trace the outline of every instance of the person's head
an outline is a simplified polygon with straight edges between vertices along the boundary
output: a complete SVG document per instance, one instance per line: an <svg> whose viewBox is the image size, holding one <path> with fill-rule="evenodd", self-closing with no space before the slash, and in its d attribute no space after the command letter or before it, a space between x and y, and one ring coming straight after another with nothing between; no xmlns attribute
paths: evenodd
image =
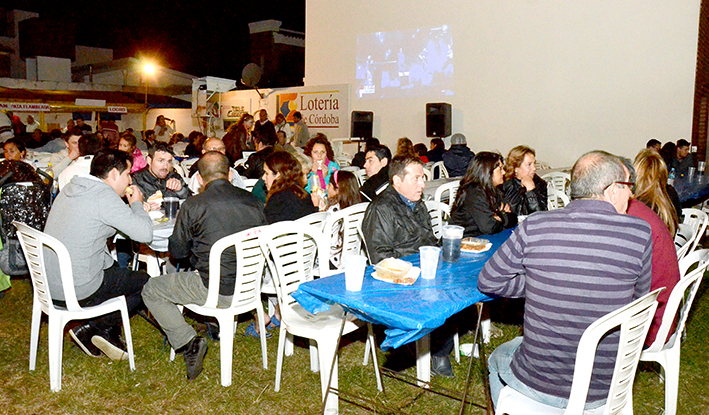
<svg viewBox="0 0 709 415"><path fill-rule="evenodd" d="M440 138L432 138L430 142L430 149L432 150L441 148L439 149L445 150L445 142Z"/></svg>
<svg viewBox="0 0 709 415"><path fill-rule="evenodd" d="M77 127L67 132L68 133L64 137L69 153L74 152L79 152L79 140L83 135L82 131Z"/></svg>
<svg viewBox="0 0 709 415"><path fill-rule="evenodd" d="M676 147L676 154L678 159L683 159L687 157L690 151L690 143L683 139L679 139L677 142Z"/></svg>
<svg viewBox="0 0 709 415"><path fill-rule="evenodd" d="M201 156L197 163L197 167L199 172L199 177L200 185L205 186L209 183L215 180L220 179L228 180L230 174L229 161L224 153L215 151L208 151Z"/></svg>
<svg viewBox="0 0 709 415"><path fill-rule="evenodd" d="M397 143L397 147L396 156L416 155L413 148L413 144L411 140L405 137L399 139Z"/></svg>
<svg viewBox="0 0 709 415"><path fill-rule="evenodd" d="M218 152L222 154L226 154L226 147L223 141L216 137L210 137L203 142L202 149L202 154L206 154L208 152Z"/></svg>
<svg viewBox="0 0 709 415"><path fill-rule="evenodd" d="M298 111L297 111L293 113L293 119L296 123L300 121L302 118L302 114Z"/></svg>
<svg viewBox="0 0 709 415"><path fill-rule="evenodd" d="M383 167L387 166L389 162L392 158L391 153L388 147L381 145L370 147L370 149L365 153L365 159L364 168L368 177L371 177L378 173Z"/></svg>
<svg viewBox="0 0 709 415"><path fill-rule="evenodd" d="M646 144L646 148L649 149L654 149L654 150L659 152L661 149L662 145L660 141L656 139L652 138Z"/></svg>
<svg viewBox="0 0 709 415"><path fill-rule="evenodd" d="M571 174L571 199L591 199L604 200L612 204L619 213L626 213L628 201L633 192L629 181L630 173L624 166L620 158L604 151L592 151L581 156L573 166Z"/></svg>
<svg viewBox="0 0 709 415"><path fill-rule="evenodd" d="M42 131L40 128L36 128L32 133L32 138L35 142L40 143L41 141L43 132Z"/></svg>
<svg viewBox="0 0 709 415"><path fill-rule="evenodd" d="M154 130L150 129L145 131L145 139L149 142L154 142L156 139L156 134Z"/></svg>
<svg viewBox="0 0 709 415"><path fill-rule="evenodd" d="M277 125L281 125L281 124L286 122L285 118L282 113L277 113L275 117L275 124Z"/></svg>
<svg viewBox="0 0 709 415"><path fill-rule="evenodd" d="M33 116L31 115L27 115L26 120L28 125L31 124L33 124L35 121Z"/></svg>
<svg viewBox="0 0 709 415"><path fill-rule="evenodd" d="M69 119L66 124L68 130L73 128L75 127L75 123L73 119Z"/></svg>
<svg viewBox="0 0 709 415"><path fill-rule="evenodd" d="M176 132L171 135L169 142L170 145L175 145L173 144L184 142L184 136L182 133Z"/></svg>
<svg viewBox="0 0 709 415"><path fill-rule="evenodd" d="M260 109L258 113L259 117L259 121L262 123L266 123L264 122L268 121L268 114L266 109Z"/></svg>
<svg viewBox="0 0 709 415"><path fill-rule="evenodd" d="M415 152L417 156L422 157L427 155L428 150L424 143L419 143L413 146Z"/></svg>
<svg viewBox="0 0 709 415"><path fill-rule="evenodd" d="M159 126L163 126L167 123L166 122L164 115L158 115L158 116L156 120L156 125Z"/></svg>
<svg viewBox="0 0 709 415"><path fill-rule="evenodd" d="M171 147L167 143L161 142L157 142L154 146L149 149L149 154L146 158L149 170L153 175L159 179L166 179L172 170L173 152Z"/></svg>
<svg viewBox="0 0 709 415"><path fill-rule="evenodd" d="M261 150L267 147L270 147L276 144L277 140L277 136L272 134L272 132L268 132L263 130L259 130L253 135L253 139L256 145L256 151Z"/></svg>
<svg viewBox="0 0 709 415"><path fill-rule="evenodd" d="M120 137L118 145L118 150L126 152L132 154L136 147L137 143L137 139L133 134L129 133L123 133Z"/></svg>
<svg viewBox="0 0 709 415"><path fill-rule="evenodd" d="M304 188L307 182L307 177L312 168L312 163L313 165L312 159L308 156L301 152L295 152L291 153L296 159L299 163L301 168L302 175L301 180L301 184Z"/></svg>
<svg viewBox="0 0 709 415"><path fill-rule="evenodd" d="M90 170L90 174L100 179L113 188L114 191L121 197L125 196L125 189L133 182L130 173L132 165L132 155L125 152L113 149L102 149L92 159Z"/></svg>
<svg viewBox="0 0 709 415"><path fill-rule="evenodd" d="M239 128L243 126L246 130L249 130L253 127L254 123L254 117L251 115L247 113L243 113L240 117L236 124L238 126L235 128Z"/></svg>
<svg viewBox="0 0 709 415"><path fill-rule="evenodd" d="M81 156L94 155L103 148L101 141L96 135L92 134L86 134L81 137L78 142L79 152Z"/></svg>
<svg viewBox="0 0 709 415"><path fill-rule="evenodd" d="M280 131L277 131L278 143L281 145L286 145L287 143L287 137L286 133L282 130L278 130Z"/></svg>
<svg viewBox="0 0 709 415"><path fill-rule="evenodd" d="M460 133L456 133L451 136L451 146L456 145L467 145L467 141L465 136L464 135Z"/></svg>
<svg viewBox="0 0 709 415"><path fill-rule="evenodd" d="M76 126L80 127L84 125L84 118L82 116L78 116L77 118L76 116Z"/></svg>
<svg viewBox="0 0 709 415"><path fill-rule="evenodd" d="M529 147L521 145L510 150L504 166L504 180L508 180L513 177L519 180L521 180L526 177L532 178L536 175L535 156L535 151Z"/></svg>
<svg viewBox="0 0 709 415"><path fill-rule="evenodd" d="M636 199L644 203L657 213L673 235L677 229L678 221L677 213L669 197L666 186L668 175L668 171L664 159L655 151L649 148L639 152L634 161L634 166L636 174L634 194Z"/></svg>
<svg viewBox="0 0 709 415"><path fill-rule="evenodd" d="M380 143L379 139L374 137L370 137L365 140L365 154L372 148L380 145Z"/></svg>
<svg viewBox="0 0 709 415"><path fill-rule="evenodd" d="M390 181L394 189L405 198L411 201L416 201L420 200L425 186L423 168L423 164L419 158L414 156L398 156L394 157L389 165L389 175Z"/></svg>
<svg viewBox="0 0 709 415"><path fill-rule="evenodd" d="M334 171L327 187L327 194L330 205L339 204L340 210L361 202L361 199L359 191L359 182L356 177L352 172L340 170Z"/></svg>
<svg viewBox="0 0 709 415"><path fill-rule="evenodd" d="M321 162L325 162L325 160L334 160L334 153L331 144L325 135L319 132L315 137L311 138L306 144L303 152L310 157L311 157L314 163Z"/></svg>
<svg viewBox="0 0 709 415"><path fill-rule="evenodd" d="M17 138L10 138L4 142L3 146L4 152L4 156L6 160L12 160L21 161L26 155L26 149L25 145L23 141Z"/></svg>
<svg viewBox="0 0 709 415"><path fill-rule="evenodd" d="M302 186L302 173L300 164L290 153L283 151L276 151L266 158L264 165L264 172L263 179L268 191L267 203L271 196L276 193L283 190L290 189L294 190L301 198L305 197L306 193Z"/></svg>
<svg viewBox="0 0 709 415"><path fill-rule="evenodd" d="M660 151L660 153L664 160L667 165L669 166L671 162L675 157L676 153L676 146L674 142L669 141L663 145Z"/></svg>

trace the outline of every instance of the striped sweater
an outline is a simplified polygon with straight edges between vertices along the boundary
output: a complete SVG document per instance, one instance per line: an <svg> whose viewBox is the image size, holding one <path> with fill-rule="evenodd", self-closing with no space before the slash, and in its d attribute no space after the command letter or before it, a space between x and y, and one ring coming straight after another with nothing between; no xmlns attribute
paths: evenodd
<svg viewBox="0 0 709 415"><path fill-rule="evenodd" d="M524 319L524 338L511 363L511 368L515 376L527 386L544 393L565 398L569 397L578 343L583 332L592 322L649 292L651 281L651 257L652 247L650 226L644 220L628 215L620 215L610 203L598 200L575 200L563 209L533 214L523 222L485 265L479 276L478 285L481 292L506 297L526 299ZM587 402L593 402L607 398L617 349L618 336L610 335L599 344Z"/></svg>

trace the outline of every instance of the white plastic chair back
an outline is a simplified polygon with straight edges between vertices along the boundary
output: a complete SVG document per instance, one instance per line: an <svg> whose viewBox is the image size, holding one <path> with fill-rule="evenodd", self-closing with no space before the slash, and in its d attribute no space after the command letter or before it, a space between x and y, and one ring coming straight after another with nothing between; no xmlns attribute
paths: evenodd
<svg viewBox="0 0 709 415"><path fill-rule="evenodd" d="M265 258L262 253L259 240L259 235L265 227L256 227L223 237L213 244L210 250L209 261L209 285L207 299L204 305L188 304L183 305L197 314L215 317L219 323L220 335L221 386L229 386L232 382L232 363L234 332L236 323L235 316L253 311L257 311L262 353L263 369L267 369L266 331L264 325L264 312L261 300L261 285L265 262ZM235 290L230 308L217 308L219 296L221 262L223 254L233 256L236 261Z"/></svg>
<svg viewBox="0 0 709 415"><path fill-rule="evenodd" d="M61 387L62 353L64 335L63 330L68 321L90 319L117 311L121 313L129 361L130 369L135 371L135 366L131 332L125 296L113 298L93 307L81 307L77 300L70 257L67 248L58 240L21 222L13 221L13 225L18 229L17 233L31 277L33 288L33 307L31 329L29 369L35 370L40 325L42 312L48 315L48 328L50 387L52 391L59 391ZM66 308L56 307L52 301L45 265L45 247L57 255Z"/></svg>
<svg viewBox="0 0 709 415"><path fill-rule="evenodd" d="M249 158L244 157L244 158L238 160L234 163L233 167L236 168L239 166L244 166L246 163L248 159Z"/></svg>
<svg viewBox="0 0 709 415"><path fill-rule="evenodd" d="M678 260L681 260L687 254L693 243L696 235L690 224L680 223L678 226L677 232L674 239L675 246L677 254Z"/></svg>
<svg viewBox="0 0 709 415"><path fill-rule="evenodd" d="M438 179L443 178L447 178L450 176L449 175L443 161L440 161L433 163L431 167L430 168L432 175L433 178Z"/></svg>
<svg viewBox="0 0 709 415"><path fill-rule="evenodd" d="M566 195L567 197L570 196L570 174L568 173L558 171L556 172L551 172L546 174L540 177L547 182L548 188L553 188L560 191Z"/></svg>
<svg viewBox="0 0 709 415"><path fill-rule="evenodd" d="M173 158L172 162L172 166L176 173L178 173L186 182L188 179L188 172L186 172L178 160Z"/></svg>
<svg viewBox="0 0 709 415"><path fill-rule="evenodd" d="M363 220L364 215L369 204L368 202L364 202L330 213L324 228L323 232L329 239L329 246L336 246L341 235L342 245L342 255L347 254L360 254L362 249L362 241L357 231ZM338 270L342 268L342 264L339 264Z"/></svg>
<svg viewBox="0 0 709 415"><path fill-rule="evenodd" d="M253 189L258 181L258 179L244 179L245 186L245 190L246 190L252 193Z"/></svg>
<svg viewBox="0 0 709 415"><path fill-rule="evenodd" d="M430 170L426 168L423 168L424 180L424 181L428 181L432 180L432 174Z"/></svg>
<svg viewBox="0 0 709 415"><path fill-rule="evenodd" d="M331 212L324 211L322 212L316 212L300 218L295 221L297 222L313 226L321 232L323 232L327 220ZM310 239L305 241L304 249L305 255L310 257L310 254L314 252L316 248L314 240ZM312 263L307 268L312 271L314 276L321 276L318 269L314 267ZM316 257L312 256L313 260Z"/></svg>
<svg viewBox="0 0 709 415"><path fill-rule="evenodd" d="M675 415L677 411L677 403L680 362L680 348L682 336L690 310L699 286L709 264L707 257L709 250L699 250L691 253L680 261L680 274L682 278L675 286L667 301L661 325L657 333L655 340L652 345L643 351L640 357L640 361L653 361L659 363L664 370L665 392L665 415ZM677 320L676 328L671 337L666 341L675 320ZM692 271L688 271L694 264L698 265Z"/></svg>
<svg viewBox="0 0 709 415"><path fill-rule="evenodd" d="M447 198L449 209L453 206L458 189L460 185L460 180L456 180L444 184L438 187L434 195L434 200L439 202L443 202Z"/></svg>
<svg viewBox="0 0 709 415"><path fill-rule="evenodd" d="M186 174L188 177L191 167L200 159L197 157L193 157L186 159L182 160L180 164L183 170Z"/></svg>
<svg viewBox="0 0 709 415"><path fill-rule="evenodd" d="M552 187L547 188L548 193L547 196L548 210L560 209L564 207L570 203L568 196L563 192Z"/></svg>
<svg viewBox="0 0 709 415"><path fill-rule="evenodd" d="M340 168L340 170L344 171L348 171L354 173L360 170L362 170L361 168L357 166L345 165Z"/></svg>
<svg viewBox="0 0 709 415"><path fill-rule="evenodd" d="M656 290L635 301L598 319L585 330L579 342L568 405L566 409L555 408L542 404L527 397L507 386L503 388L498 399L496 413L512 415L523 414L543 415L612 414L633 413L624 407L632 404L632 386L642 347L657 307L657 296L661 290ZM592 411L584 411L597 347L601 339L610 331L618 327L620 332L618 352L606 405Z"/></svg>
<svg viewBox="0 0 709 415"><path fill-rule="evenodd" d="M365 183L368 178L367 175L366 170L362 169L360 169L354 172L354 173L358 181L360 186L361 186Z"/></svg>
<svg viewBox="0 0 709 415"><path fill-rule="evenodd" d="M547 163L542 161L536 160L535 162L535 166L537 170L546 169L551 169L551 166Z"/></svg>
<svg viewBox="0 0 709 415"><path fill-rule="evenodd" d="M440 239L442 235L442 227L448 224L450 209L449 205L433 200L435 201L425 201L426 206L430 216L434 235L438 239Z"/></svg>
<svg viewBox="0 0 709 415"><path fill-rule="evenodd" d="M684 218L683 223L690 225L694 231L694 238L691 246L687 252L688 254L695 250L702 238L709 223L709 215L700 209L686 208L682 210Z"/></svg>

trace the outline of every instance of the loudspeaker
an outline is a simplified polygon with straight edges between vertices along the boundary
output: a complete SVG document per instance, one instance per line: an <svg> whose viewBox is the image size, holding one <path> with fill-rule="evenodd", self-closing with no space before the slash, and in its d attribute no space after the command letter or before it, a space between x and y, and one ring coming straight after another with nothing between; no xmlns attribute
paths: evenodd
<svg viewBox="0 0 709 415"><path fill-rule="evenodd" d="M351 138L360 138L364 139L372 137L373 125L373 112L361 111L352 111L351 116Z"/></svg>
<svg viewBox="0 0 709 415"><path fill-rule="evenodd" d="M451 104L445 103L426 103L426 137L446 137L451 135Z"/></svg>

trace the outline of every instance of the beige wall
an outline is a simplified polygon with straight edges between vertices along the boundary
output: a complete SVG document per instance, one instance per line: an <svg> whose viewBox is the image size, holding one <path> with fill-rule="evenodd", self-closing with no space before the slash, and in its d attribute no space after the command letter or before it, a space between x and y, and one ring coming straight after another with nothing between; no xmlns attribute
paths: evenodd
<svg viewBox="0 0 709 415"><path fill-rule="evenodd" d="M577 1L501 0L497 1L455 0L444 2L423 0L349 1L309 0L306 10L306 85L348 83L355 85L356 40L359 34L449 25L454 37L455 96L429 96L401 99L360 100L352 93L351 109L375 111L374 134L392 147L400 136L407 136L415 142L425 142L425 103L447 101L453 105L453 132L465 133L473 151L498 150L506 154L514 145L525 144L535 147L539 159L557 166L572 164L581 153L597 148L632 157L652 136L665 141L691 136L691 129L699 8L700 0L581 0Z"/></svg>

